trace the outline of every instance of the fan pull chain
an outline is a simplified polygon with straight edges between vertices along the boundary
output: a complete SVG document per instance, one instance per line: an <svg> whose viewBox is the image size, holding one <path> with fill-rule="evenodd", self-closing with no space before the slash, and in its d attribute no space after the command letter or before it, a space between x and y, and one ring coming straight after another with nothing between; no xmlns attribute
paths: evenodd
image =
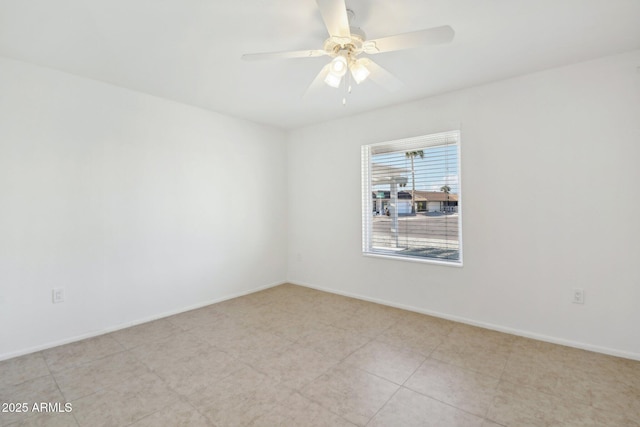
<svg viewBox="0 0 640 427"><path fill-rule="evenodd" d="M347 95L351 94L352 88L350 80L351 80L351 77L349 72L347 72L344 81L345 94L344 94L342 102L343 106L346 106L346 103Z"/></svg>
<svg viewBox="0 0 640 427"><path fill-rule="evenodd" d="M344 95L342 101L343 106L346 106L346 102L347 88L348 83L347 82L348 76L348 72L346 77L345 75L344 84L344 90L345 88Z"/></svg>

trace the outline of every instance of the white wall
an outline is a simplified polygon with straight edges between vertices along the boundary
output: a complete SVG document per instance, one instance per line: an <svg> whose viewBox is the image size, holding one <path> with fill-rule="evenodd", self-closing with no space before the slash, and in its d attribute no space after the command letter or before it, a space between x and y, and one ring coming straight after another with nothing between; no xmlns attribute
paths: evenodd
<svg viewBox="0 0 640 427"><path fill-rule="evenodd" d="M62 73L0 58L0 355L0 359L139 322L276 283L284 279L505 330L640 359L640 269L640 230L638 198L640 139L640 51L448 94L290 132L288 147L280 131ZM462 130L464 268L456 268L362 257L361 252L360 195L360 145L458 128ZM51 288L64 287L68 298L63 304L51 304ZM586 289L586 305L570 303L573 287ZM327 211L323 206L341 206L340 212Z"/></svg>
<svg viewBox="0 0 640 427"><path fill-rule="evenodd" d="M0 359L138 322L284 281L286 270L286 148L284 132L74 76L0 58L0 326ZM52 305L51 289L65 287L66 303Z"/></svg>
<svg viewBox="0 0 640 427"><path fill-rule="evenodd" d="M358 296L543 339L640 359L640 203L638 186L640 182L640 50L577 65L555 69L296 130L289 135L289 256L288 279L293 282ZM461 128L464 268L458 268L361 256L360 145ZM585 305L571 304L572 288L584 288L586 297ZM340 206L341 210L328 212L320 206Z"/></svg>

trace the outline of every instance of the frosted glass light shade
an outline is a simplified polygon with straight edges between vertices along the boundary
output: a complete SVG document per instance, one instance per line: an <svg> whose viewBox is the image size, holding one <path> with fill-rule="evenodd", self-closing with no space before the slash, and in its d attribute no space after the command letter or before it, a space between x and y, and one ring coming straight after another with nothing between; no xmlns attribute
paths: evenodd
<svg viewBox="0 0 640 427"><path fill-rule="evenodd" d="M344 75L347 71L348 66L347 61L343 56L336 56L332 61L330 67L330 73L332 73L340 77L344 76Z"/></svg>
<svg viewBox="0 0 640 427"><path fill-rule="evenodd" d="M370 74L370 70L366 66L366 59L362 58L352 63L350 69L352 76L358 85L365 80Z"/></svg>
<svg viewBox="0 0 640 427"><path fill-rule="evenodd" d="M325 83L330 86L334 88L338 88L340 85L342 78L342 76L337 75L331 72L329 72L325 78Z"/></svg>

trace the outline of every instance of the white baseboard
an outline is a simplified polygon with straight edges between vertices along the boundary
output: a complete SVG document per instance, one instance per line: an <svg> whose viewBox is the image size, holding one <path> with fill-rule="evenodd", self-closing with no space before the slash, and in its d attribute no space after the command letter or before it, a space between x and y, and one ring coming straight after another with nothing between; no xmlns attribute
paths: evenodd
<svg viewBox="0 0 640 427"><path fill-rule="evenodd" d="M9 359L63 345L102 335L163 318L178 314L210 305L242 296L257 292L289 282L276 282L246 291L229 295L211 300L206 301L189 306L165 312L155 315L115 325L111 327L59 340L53 341L40 345L0 355L0 361Z"/></svg>
<svg viewBox="0 0 640 427"><path fill-rule="evenodd" d="M640 361L640 354L569 340L532 332L475 320L407 305L394 303L389 301L352 293L339 291L294 280L272 283L239 293L233 294L152 316L116 325L112 327L47 343L13 352L0 355L0 361L5 360L90 338L167 317L235 298L257 292L287 283L295 285L384 305L471 325L546 342L577 348L618 357Z"/></svg>
<svg viewBox="0 0 640 427"><path fill-rule="evenodd" d="M623 358L640 361L640 354L626 351L569 340L537 333L529 331L511 328L467 318L429 310L422 309L417 307L401 304L357 294L339 291L289 279L288 283L330 293L358 299L405 310L428 315L453 321L519 336L560 345L581 349Z"/></svg>

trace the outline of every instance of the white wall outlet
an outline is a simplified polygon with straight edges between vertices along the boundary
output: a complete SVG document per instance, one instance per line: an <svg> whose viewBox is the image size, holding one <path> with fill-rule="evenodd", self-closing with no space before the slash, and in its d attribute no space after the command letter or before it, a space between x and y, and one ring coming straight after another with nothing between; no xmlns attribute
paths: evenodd
<svg viewBox="0 0 640 427"><path fill-rule="evenodd" d="M584 304L584 290L582 289L574 289L573 292L573 298L572 302L576 304Z"/></svg>
<svg viewBox="0 0 640 427"><path fill-rule="evenodd" d="M60 303L64 302L65 298L65 295L64 288L54 288L52 291L52 302L55 303Z"/></svg>

